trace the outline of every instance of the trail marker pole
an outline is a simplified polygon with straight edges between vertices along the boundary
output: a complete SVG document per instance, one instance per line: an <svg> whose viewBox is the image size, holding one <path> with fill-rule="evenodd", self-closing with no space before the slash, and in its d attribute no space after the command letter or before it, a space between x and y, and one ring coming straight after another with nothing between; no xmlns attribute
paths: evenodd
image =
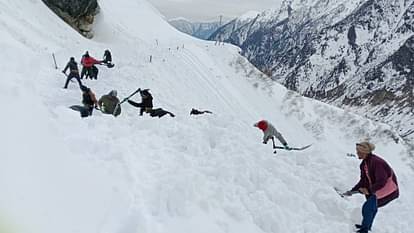
<svg viewBox="0 0 414 233"><path fill-rule="evenodd" d="M55 55L53 52L52 55L54 61L55 69L59 69L58 68L56 60Z"/></svg>

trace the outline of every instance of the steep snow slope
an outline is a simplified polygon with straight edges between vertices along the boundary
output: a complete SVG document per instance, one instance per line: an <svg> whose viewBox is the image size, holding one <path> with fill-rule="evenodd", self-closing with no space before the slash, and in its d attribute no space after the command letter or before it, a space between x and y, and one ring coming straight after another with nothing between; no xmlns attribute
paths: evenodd
<svg viewBox="0 0 414 233"><path fill-rule="evenodd" d="M28 0L0 0L0 32L3 61L0 65L3 74L0 80L0 95L3 100L3 113L0 117L1 136L0 175L0 231L8 233L97 233L268 232L347 232L354 223L360 220L359 210L363 197L354 197L347 200L338 197L331 187L351 188L358 178L358 161L344 155L353 151L355 141L369 136L378 146L377 151L394 167L401 185L401 198L379 211L373 230L378 233L395 232L410 232L411 228L414 195L412 164L404 146L387 126L375 124L363 118L302 97L270 81L238 54L239 48L228 45L218 47L210 43L192 39L169 26L145 1L111 0L100 0L101 12L96 25L96 39L89 41L80 36L39 2ZM80 119L78 113L69 110L67 106L80 103L80 92L73 82L67 90L62 89L65 77L59 72L70 56L78 58L86 50L97 57L107 48L111 49L116 65L115 69L102 69L98 81L84 81L100 96L115 88L122 98L139 87L150 88L155 99L154 105L174 112L178 117L155 119L148 116L138 117L137 110L125 104L120 117L116 118L95 112L90 119ZM292 146L313 143L311 148L303 152L279 152L275 157L269 145L261 144L261 133L251 125L260 118L271 119ZM188 115L191 107L213 110L214 115L192 117ZM54 70L51 55L54 51L60 69ZM149 55L153 55L153 63L149 62Z"/></svg>
<svg viewBox="0 0 414 233"><path fill-rule="evenodd" d="M194 22L184 18L180 17L181 18L177 18L168 20L168 22L178 30L189 35L193 36L197 38L206 40L221 26L220 22L216 21L208 22Z"/></svg>

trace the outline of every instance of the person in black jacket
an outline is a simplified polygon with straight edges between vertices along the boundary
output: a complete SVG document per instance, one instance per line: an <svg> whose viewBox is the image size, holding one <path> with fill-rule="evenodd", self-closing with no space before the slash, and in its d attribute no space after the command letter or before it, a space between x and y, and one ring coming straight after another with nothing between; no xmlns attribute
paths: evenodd
<svg viewBox="0 0 414 233"><path fill-rule="evenodd" d="M207 113L212 114L212 112L207 110L202 111L192 108L190 112L190 115L198 115Z"/></svg>
<svg viewBox="0 0 414 233"><path fill-rule="evenodd" d="M140 90L140 94L142 99L141 103L137 103L133 101L129 100L127 102L134 106L140 108L140 116L142 116L144 112L148 113L152 117L158 117L160 118L168 114L172 117L176 116L172 113L161 108L159 108L153 109L153 98L151 94L149 93L148 89Z"/></svg>
<svg viewBox="0 0 414 233"><path fill-rule="evenodd" d="M111 53L108 49L106 50L105 50L103 58L103 61L102 62L108 65L108 64L112 64L112 57Z"/></svg>
<svg viewBox="0 0 414 233"><path fill-rule="evenodd" d="M169 114L171 117L175 117L176 116L172 113L161 108L155 108L157 109L152 109L146 112L149 113L151 117L158 117L160 118L166 115L167 114Z"/></svg>
<svg viewBox="0 0 414 233"><path fill-rule="evenodd" d="M140 108L140 116L142 116L144 112L148 112L152 110L153 106L153 98L150 92L149 93L149 89L145 89L140 91L141 99L141 103L137 103L133 101L129 100L128 99L128 103L129 103L133 106Z"/></svg>
<svg viewBox="0 0 414 233"><path fill-rule="evenodd" d="M66 82L64 88L67 89L69 83L72 78L75 78L78 82L80 88L82 85L79 74L79 71L78 66L74 58L75 57L71 57L65 68L61 71L67 76ZM66 75L66 72L69 68L69 75Z"/></svg>

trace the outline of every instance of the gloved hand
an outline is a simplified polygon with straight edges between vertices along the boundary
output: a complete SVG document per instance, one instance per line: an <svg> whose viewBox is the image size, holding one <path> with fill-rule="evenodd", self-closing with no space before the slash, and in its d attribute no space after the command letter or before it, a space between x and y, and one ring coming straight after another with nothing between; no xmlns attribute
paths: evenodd
<svg viewBox="0 0 414 233"><path fill-rule="evenodd" d="M363 194L368 195L370 195L370 193L368 189L366 188L359 188L359 190L358 191Z"/></svg>
<svg viewBox="0 0 414 233"><path fill-rule="evenodd" d="M346 196L352 196L352 194L353 194L351 190L349 190L345 192L341 195Z"/></svg>
<svg viewBox="0 0 414 233"><path fill-rule="evenodd" d="M263 144L267 144L267 141L263 141Z"/></svg>
<svg viewBox="0 0 414 233"><path fill-rule="evenodd" d="M62 70L61 72L65 74L67 74Z"/></svg>

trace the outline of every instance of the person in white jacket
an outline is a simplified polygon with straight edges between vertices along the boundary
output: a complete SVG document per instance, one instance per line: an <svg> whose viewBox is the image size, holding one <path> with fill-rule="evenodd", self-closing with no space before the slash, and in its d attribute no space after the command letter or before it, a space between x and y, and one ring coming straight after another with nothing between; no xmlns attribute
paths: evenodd
<svg viewBox="0 0 414 233"><path fill-rule="evenodd" d="M281 134L281 133L276 130L276 129L272 124L265 120L262 120L254 124L254 127L256 127L262 130L264 134L263 139L263 143L265 144L271 139L273 143L273 147L275 150L276 146L274 141L274 137L276 137L282 144L285 148L289 148L288 145L288 144Z"/></svg>

